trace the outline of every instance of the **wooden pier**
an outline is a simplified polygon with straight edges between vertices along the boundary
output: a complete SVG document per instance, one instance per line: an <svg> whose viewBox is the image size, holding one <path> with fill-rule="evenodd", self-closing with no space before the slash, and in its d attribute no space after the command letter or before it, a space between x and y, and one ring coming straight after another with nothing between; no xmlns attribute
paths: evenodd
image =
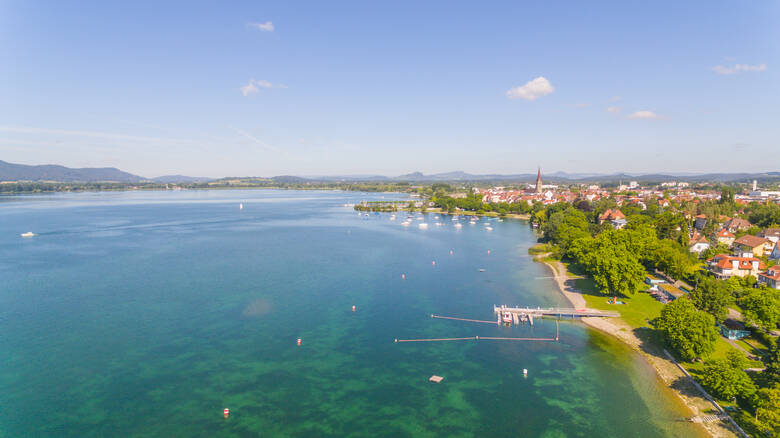
<svg viewBox="0 0 780 438"><path fill-rule="evenodd" d="M502 321L503 316L508 314L511 318L513 323L516 325L520 322L527 322L533 326L533 319L543 317L554 317L560 319L564 318L591 317L618 317L621 315L617 312L603 311L595 309L584 308L580 309L570 308L550 308L508 307L504 305L498 306L494 306L494 313L497 317L496 323L500 325Z"/></svg>

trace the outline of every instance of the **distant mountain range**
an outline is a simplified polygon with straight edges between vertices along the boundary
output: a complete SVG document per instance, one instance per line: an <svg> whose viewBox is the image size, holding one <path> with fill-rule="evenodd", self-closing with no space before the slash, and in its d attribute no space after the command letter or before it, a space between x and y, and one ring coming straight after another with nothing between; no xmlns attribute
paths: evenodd
<svg viewBox="0 0 780 438"><path fill-rule="evenodd" d="M208 181L212 178L204 178L175 175L162 176L154 178L147 178L122 171L116 168L70 168L59 165L27 165L10 163L0 160L0 181L44 181L67 182L109 182L132 183L150 182L165 183L190 183Z"/></svg>
<svg viewBox="0 0 780 438"><path fill-rule="evenodd" d="M90 182L103 181L122 182L126 183L141 182L147 179L122 171L116 168L70 168L58 165L26 165L10 163L0 160L0 180L5 181L46 181L69 182Z"/></svg>
<svg viewBox="0 0 780 438"><path fill-rule="evenodd" d="M58 165L26 165L10 163L0 160L0 181L46 181L69 182L111 182L134 183L148 182L167 183L193 183L213 181L213 178L193 177L181 175L170 175L153 178L147 178L122 171L116 168L70 168ZM657 183L665 181L710 182L748 182L754 179L761 181L780 179L780 172L687 174L676 173L654 174L631 174L627 173L611 174L554 172L549 174L541 174L544 182L560 183L585 182L613 183L635 181L642 183ZM536 173L503 174L470 174L463 171L455 171L426 175L420 172L415 172L394 177L378 175L326 176L304 177L288 175L272 177L276 181L283 183L330 182L378 182L382 181L395 182L491 182L503 183L532 182L536 180Z"/></svg>

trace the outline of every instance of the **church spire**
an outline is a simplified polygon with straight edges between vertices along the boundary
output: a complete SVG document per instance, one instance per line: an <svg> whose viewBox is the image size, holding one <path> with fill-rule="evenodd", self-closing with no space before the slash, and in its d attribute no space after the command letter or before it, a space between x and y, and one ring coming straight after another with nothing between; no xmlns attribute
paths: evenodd
<svg viewBox="0 0 780 438"><path fill-rule="evenodd" d="M537 193L541 193L542 191L542 183L540 166L539 165L536 183L535 192Z"/></svg>

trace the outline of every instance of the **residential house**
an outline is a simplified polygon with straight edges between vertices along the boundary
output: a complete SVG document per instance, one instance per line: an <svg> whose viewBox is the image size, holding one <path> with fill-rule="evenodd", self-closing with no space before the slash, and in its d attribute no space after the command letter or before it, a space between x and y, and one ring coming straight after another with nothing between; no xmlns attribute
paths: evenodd
<svg viewBox="0 0 780 438"><path fill-rule="evenodd" d="M767 228L759 233L759 237L765 238L769 240L773 243L778 243L780 240L780 228Z"/></svg>
<svg viewBox="0 0 780 438"><path fill-rule="evenodd" d="M723 228L716 233L715 232L715 236L714 240L716 240L718 244L724 244L730 247L734 243L735 235L724 228Z"/></svg>
<svg viewBox="0 0 780 438"><path fill-rule="evenodd" d="M719 254L707 260L707 269L718 278L722 279L726 279L733 276L744 277L750 275L757 277L760 270L766 267L761 260L755 257L737 257L721 254Z"/></svg>
<svg viewBox="0 0 780 438"><path fill-rule="evenodd" d="M614 228L619 229L623 228L627 222L624 214L618 209L613 210L609 209L599 216L598 221L600 225L606 222L610 222Z"/></svg>
<svg viewBox="0 0 780 438"><path fill-rule="evenodd" d="M694 234L690 240L689 247L689 251L695 253L700 254L704 251L710 248L710 243L705 237L701 235L700 236L698 232L694 232Z"/></svg>
<svg viewBox="0 0 780 438"><path fill-rule="evenodd" d="M763 256L765 252L771 251L771 242L768 240L760 237L749 235L745 235L735 240L733 244L733 254L740 257L759 257Z"/></svg>
<svg viewBox="0 0 780 438"><path fill-rule="evenodd" d="M753 226L752 224L746 220L739 218L732 218L727 221L723 224L723 228L727 229L730 233L735 233L740 230L746 230Z"/></svg>
<svg viewBox="0 0 780 438"><path fill-rule="evenodd" d="M698 230L702 230L706 226L707 220L707 216L703 214L700 214L696 216L695 215L694 228Z"/></svg>
<svg viewBox="0 0 780 438"><path fill-rule="evenodd" d="M770 288L780 289L780 266L776 265L776 266L771 267L764 272L758 275L758 283L763 284Z"/></svg>

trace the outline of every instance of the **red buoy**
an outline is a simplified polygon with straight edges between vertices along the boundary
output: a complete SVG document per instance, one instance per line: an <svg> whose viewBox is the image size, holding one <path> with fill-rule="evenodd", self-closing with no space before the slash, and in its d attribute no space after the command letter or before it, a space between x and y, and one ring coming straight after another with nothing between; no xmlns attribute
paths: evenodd
<svg viewBox="0 0 780 438"><path fill-rule="evenodd" d="M355 312L356 311L356 307L354 304L352 307L352 311Z"/></svg>
<svg viewBox="0 0 780 438"><path fill-rule="evenodd" d="M432 266L435 266L436 264L436 262L434 261L432 261Z"/></svg>
<svg viewBox="0 0 780 438"><path fill-rule="evenodd" d="M297 345L300 346L301 346L302 342L302 340L303 339L299 338L297 340Z"/></svg>
<svg viewBox="0 0 780 438"><path fill-rule="evenodd" d="M488 249L487 254L490 254L490 250L489 251Z"/></svg>
<svg viewBox="0 0 780 438"><path fill-rule="evenodd" d="M405 274L401 274L403 275L401 276L404 281L405 279Z"/></svg>
<svg viewBox="0 0 780 438"><path fill-rule="evenodd" d="M224 410L224 417L227 418L229 417L229 410L230 409L226 408Z"/></svg>

